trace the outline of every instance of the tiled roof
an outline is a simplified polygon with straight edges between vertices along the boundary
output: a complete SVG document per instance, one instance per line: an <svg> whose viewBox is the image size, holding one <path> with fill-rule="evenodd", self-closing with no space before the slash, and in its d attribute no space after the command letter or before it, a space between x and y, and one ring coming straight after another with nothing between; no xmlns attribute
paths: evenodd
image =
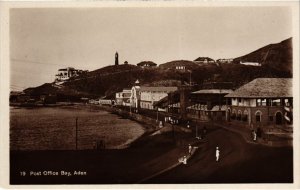
<svg viewBox="0 0 300 190"><path fill-rule="evenodd" d="M228 89L204 89L197 91L191 93L194 94L228 94L233 92L232 90Z"/></svg>
<svg viewBox="0 0 300 190"><path fill-rule="evenodd" d="M197 110L207 111L207 105L201 104L195 104L186 108L190 109L194 109Z"/></svg>
<svg viewBox="0 0 300 190"><path fill-rule="evenodd" d="M157 92L159 91L164 92L162 91L171 92L175 91L179 88L175 87L150 87L142 86L140 90L141 91L153 91Z"/></svg>
<svg viewBox="0 0 300 190"><path fill-rule="evenodd" d="M214 106L211 110L212 111L226 111L226 105L221 105L221 106L221 110L219 105L218 105Z"/></svg>
<svg viewBox="0 0 300 190"><path fill-rule="evenodd" d="M289 97L293 97L292 92L292 78L258 78L244 85L233 92L229 94L228 94L224 97L234 97L253 98L260 98L258 97L264 98Z"/></svg>

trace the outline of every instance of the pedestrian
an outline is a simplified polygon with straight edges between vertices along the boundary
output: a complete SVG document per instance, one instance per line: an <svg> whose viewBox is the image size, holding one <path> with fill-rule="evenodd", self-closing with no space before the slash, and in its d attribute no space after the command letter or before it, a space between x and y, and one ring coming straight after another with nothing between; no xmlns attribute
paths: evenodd
<svg viewBox="0 0 300 190"><path fill-rule="evenodd" d="M255 131L253 131L253 141L256 141L257 137L257 135Z"/></svg>
<svg viewBox="0 0 300 190"><path fill-rule="evenodd" d="M162 128L163 126L163 125L162 121L159 121L159 128Z"/></svg>
<svg viewBox="0 0 300 190"><path fill-rule="evenodd" d="M206 126L204 126L203 131L203 132L205 135L207 131Z"/></svg>
<svg viewBox="0 0 300 190"><path fill-rule="evenodd" d="M188 152L190 156L192 152L192 147L190 143L188 146Z"/></svg>
<svg viewBox="0 0 300 190"><path fill-rule="evenodd" d="M259 126L256 131L258 137L261 137L262 133L262 131L260 127L261 126Z"/></svg>
<svg viewBox="0 0 300 190"><path fill-rule="evenodd" d="M183 158L183 164L186 165L187 163L187 159L185 155Z"/></svg>
<svg viewBox="0 0 300 190"><path fill-rule="evenodd" d="M216 162L219 162L220 152L219 147L216 147Z"/></svg>
<svg viewBox="0 0 300 190"><path fill-rule="evenodd" d="M188 120L187 123L187 128L190 128L190 125Z"/></svg>

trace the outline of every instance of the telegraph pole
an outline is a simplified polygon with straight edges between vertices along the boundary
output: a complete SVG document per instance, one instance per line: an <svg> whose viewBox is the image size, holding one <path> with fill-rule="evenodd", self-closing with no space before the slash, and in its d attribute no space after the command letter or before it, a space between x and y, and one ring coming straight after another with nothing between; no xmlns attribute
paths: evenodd
<svg viewBox="0 0 300 190"><path fill-rule="evenodd" d="M75 141L76 149L77 151L78 145L78 117L76 117L76 126L75 131L76 129L75 134Z"/></svg>

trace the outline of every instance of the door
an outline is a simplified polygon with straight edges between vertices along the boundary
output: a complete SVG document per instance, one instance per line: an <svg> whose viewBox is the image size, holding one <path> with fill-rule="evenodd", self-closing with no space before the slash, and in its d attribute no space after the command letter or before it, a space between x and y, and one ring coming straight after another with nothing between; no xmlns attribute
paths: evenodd
<svg viewBox="0 0 300 190"><path fill-rule="evenodd" d="M227 112L227 121L229 122L230 121L231 113L230 109L228 109Z"/></svg>
<svg viewBox="0 0 300 190"><path fill-rule="evenodd" d="M282 123L282 113L281 112L277 112L276 115L276 125L281 125Z"/></svg>

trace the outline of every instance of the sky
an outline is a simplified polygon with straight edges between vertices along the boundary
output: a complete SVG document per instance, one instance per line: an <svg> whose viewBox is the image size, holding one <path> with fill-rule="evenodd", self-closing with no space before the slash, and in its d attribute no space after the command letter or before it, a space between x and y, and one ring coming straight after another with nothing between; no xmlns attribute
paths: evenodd
<svg viewBox="0 0 300 190"><path fill-rule="evenodd" d="M142 61L152 61L159 64L175 60L194 60L199 57L210 57L214 59L225 58L233 58L244 55L271 43L277 43L292 36L292 17L290 8L286 7L206 7L140 8L133 8L129 7L117 8L19 8L10 10L10 42L11 90L22 90L26 88L41 85L47 82L53 82L58 69L70 66L79 69L95 70L113 64L116 50L119 54L119 61L122 65L126 60L131 64L136 64Z"/></svg>

